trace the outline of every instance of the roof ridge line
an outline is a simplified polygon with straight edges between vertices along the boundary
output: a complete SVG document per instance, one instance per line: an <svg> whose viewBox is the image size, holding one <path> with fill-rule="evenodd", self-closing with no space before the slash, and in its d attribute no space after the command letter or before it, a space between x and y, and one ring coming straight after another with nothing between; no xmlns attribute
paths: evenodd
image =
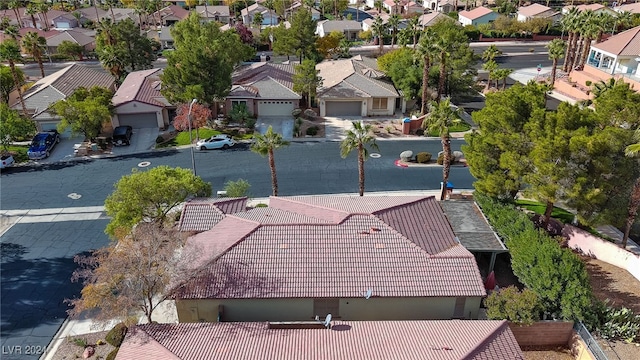
<svg viewBox="0 0 640 360"><path fill-rule="evenodd" d="M298 200L294 200L290 197L279 197L271 196L268 198L277 198L278 200L282 200L294 203L303 205L310 206L323 209L337 212L348 215L351 215L352 213L346 211L328 207L326 206L304 202ZM278 209L282 210L286 210L284 209L278 208ZM346 216L342 218L344 219ZM321 197L323 196L318 196ZM312 217L314 216L309 216Z"/></svg>

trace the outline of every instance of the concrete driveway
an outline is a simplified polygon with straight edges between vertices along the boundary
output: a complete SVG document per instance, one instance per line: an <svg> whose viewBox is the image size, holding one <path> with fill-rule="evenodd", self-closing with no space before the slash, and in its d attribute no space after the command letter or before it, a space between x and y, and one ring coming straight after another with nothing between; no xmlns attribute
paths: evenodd
<svg viewBox="0 0 640 360"><path fill-rule="evenodd" d="M268 130L269 126L272 126L274 132L282 134L284 140L289 140L293 139L293 135L294 119L291 117L275 117L262 117L258 118L256 123L255 128L260 134L264 134Z"/></svg>

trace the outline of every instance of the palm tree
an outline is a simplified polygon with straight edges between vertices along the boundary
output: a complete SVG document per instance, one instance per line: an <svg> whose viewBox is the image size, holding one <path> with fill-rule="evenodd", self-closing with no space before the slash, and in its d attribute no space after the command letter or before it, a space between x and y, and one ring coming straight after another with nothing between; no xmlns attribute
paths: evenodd
<svg viewBox="0 0 640 360"><path fill-rule="evenodd" d="M502 51L498 49L496 45L492 43L482 54L482 59L487 62L495 59L495 57L502 55Z"/></svg>
<svg viewBox="0 0 640 360"><path fill-rule="evenodd" d="M496 60L489 60L483 64L483 70L487 71L487 77L488 75L487 82L485 87L485 91L489 91L491 84L491 79L495 77L495 73L498 68L498 64L494 61ZM497 78L496 81L497 83ZM496 87L497 89L497 84Z"/></svg>
<svg viewBox="0 0 640 360"><path fill-rule="evenodd" d="M633 224L634 223L640 207L640 177L635 182L632 190L630 199L629 203L625 228L621 247L626 248L627 243L629 236L630 231ZM635 139L637 143L627 146L625 150L625 154L630 157L635 157L640 155L640 129L636 129L635 135Z"/></svg>
<svg viewBox="0 0 640 360"><path fill-rule="evenodd" d="M433 59L438 49L434 45L437 35L432 28L426 28L421 36L416 49L416 53L423 62L422 94L421 97L421 113L422 115L426 114L430 98L428 88L429 74Z"/></svg>
<svg viewBox="0 0 640 360"><path fill-rule="evenodd" d="M596 38L599 31L599 26L597 23L597 16L592 10L586 10L581 13L582 21L580 27L580 45L577 49L577 57L572 65L575 67L580 67L584 65L588 56L592 40Z"/></svg>
<svg viewBox="0 0 640 360"><path fill-rule="evenodd" d="M378 16L374 21L371 27L372 32L374 36L378 37L379 47L379 53L381 54L383 53L384 39L384 34L387 30L387 24L385 24L380 16Z"/></svg>
<svg viewBox="0 0 640 360"><path fill-rule="evenodd" d="M252 23L257 28L259 33L261 32L261 28L263 20L263 16L261 13L258 13L254 14Z"/></svg>
<svg viewBox="0 0 640 360"><path fill-rule="evenodd" d="M271 177L273 196L278 196L278 187L274 155L274 151L281 147L290 145L288 141L283 140L282 135L274 132L272 126L270 126L264 135L258 134L254 134L254 142L251 146L252 151L262 156L268 156L269 165L271 172Z"/></svg>
<svg viewBox="0 0 640 360"><path fill-rule="evenodd" d="M418 42L418 38L420 34L420 17L418 16L414 16L409 19L407 26L411 35L413 38L413 43L414 49Z"/></svg>
<svg viewBox="0 0 640 360"><path fill-rule="evenodd" d="M18 92L19 99L23 112L23 114L26 118L28 115L27 109L24 100L22 92L22 85L19 78L15 64L17 62L21 62L22 58L19 45L17 41L13 39L3 41L0 45L0 61L7 61L9 64L16 88Z"/></svg>
<svg viewBox="0 0 640 360"><path fill-rule="evenodd" d="M559 58L560 59L564 56L566 43L560 39L554 39L546 45L546 46L549 51L549 57L552 61L551 83L552 87L555 82L558 62Z"/></svg>
<svg viewBox="0 0 640 360"><path fill-rule="evenodd" d="M458 42L460 40L455 37L456 29L450 28L446 28L436 37L435 46L437 48L438 54L437 58L439 63L439 78L436 101L440 101L441 97L444 92L447 73L448 60L456 50L459 45Z"/></svg>
<svg viewBox="0 0 640 360"><path fill-rule="evenodd" d="M23 26L22 22L20 17L19 10L21 6L21 1L17 0L11 0L8 4L8 8L13 10L14 13L16 18L17 23L19 28L22 28Z"/></svg>
<svg viewBox="0 0 640 360"><path fill-rule="evenodd" d="M394 47L397 34L398 26L400 22L400 16L397 14L393 14L388 20L388 24L387 24L392 30L391 49L395 48Z"/></svg>
<svg viewBox="0 0 640 360"><path fill-rule="evenodd" d="M623 29L633 23L633 14L628 11L623 11L618 13L617 13L614 19L614 26L613 26L611 34L613 35L616 30L620 30L621 27Z"/></svg>
<svg viewBox="0 0 640 360"><path fill-rule="evenodd" d="M263 4L269 11L270 26L273 26L273 17L272 12L275 8L274 0L265 0Z"/></svg>
<svg viewBox="0 0 640 360"><path fill-rule="evenodd" d="M431 102L429 115L424 120L422 126L427 132L437 131L441 140L443 151L443 185L440 200L444 200L450 171L451 157L451 149L449 127L460 122L460 108L452 109L451 104L449 99L443 99L441 102Z"/></svg>
<svg viewBox="0 0 640 360"><path fill-rule="evenodd" d="M28 4L26 8L25 13L31 17L33 28L37 28L37 24L36 20L35 15L38 14L38 10L36 6L33 4Z"/></svg>
<svg viewBox="0 0 640 360"><path fill-rule="evenodd" d="M41 73L41 75L44 79L45 75L42 58L46 50L46 39L35 32L29 32L22 38L22 45L26 53L34 57L34 58L38 63Z"/></svg>
<svg viewBox="0 0 640 360"><path fill-rule="evenodd" d="M608 31L609 28L615 28L616 17L608 12L604 12L597 13L595 18L596 22L597 30L597 34L595 38L595 44L601 42L603 34Z"/></svg>
<svg viewBox="0 0 640 360"><path fill-rule="evenodd" d="M580 12L576 7L572 7L567 14L563 15L561 22L563 30L568 32L567 45L565 55L565 60L563 66L563 71L568 73L571 69L571 66L575 53L576 44L578 39L578 31L580 23Z"/></svg>
<svg viewBox="0 0 640 360"><path fill-rule="evenodd" d="M364 163L368 157L368 147L374 150L378 150L375 138L372 134L372 126L369 124L365 125L361 122L357 121L352 122L353 130L347 130L345 139L341 142L340 149L341 158L346 158L353 150L357 150L358 154L359 191L359 196L364 196L365 184Z"/></svg>
<svg viewBox="0 0 640 360"><path fill-rule="evenodd" d="M502 80L502 90L506 90L506 85L507 79L509 76L513 71L513 69L505 68L501 69L499 69L494 72L494 75L496 79L496 87L499 80Z"/></svg>
<svg viewBox="0 0 640 360"><path fill-rule="evenodd" d="M47 14L50 9L50 4L45 2L41 2L36 5L38 9L43 16L44 21L45 23L44 30L47 31L49 30L49 24Z"/></svg>

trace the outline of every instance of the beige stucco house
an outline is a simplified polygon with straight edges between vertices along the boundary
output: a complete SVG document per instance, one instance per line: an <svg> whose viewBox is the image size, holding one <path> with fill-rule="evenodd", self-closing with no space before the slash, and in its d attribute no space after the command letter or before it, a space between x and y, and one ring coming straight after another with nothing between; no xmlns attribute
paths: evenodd
<svg viewBox="0 0 640 360"><path fill-rule="evenodd" d="M326 60L320 63L316 67L323 82L317 93L317 101L319 106L320 116L349 117L360 116L394 115L396 108L404 112L406 104L394 86L382 71L378 70L374 59L357 56L350 59L336 60Z"/></svg>
<svg viewBox="0 0 640 360"><path fill-rule="evenodd" d="M481 300L486 294L474 256L460 244L437 201L432 197L360 197L300 196L296 197L270 197L268 208L257 208L220 216L212 228L189 238L187 246L202 255L192 263L195 275L174 291L179 322L254 321L306 321L331 314L334 319L361 321L380 320L477 319ZM210 215L205 217L199 210L183 213L181 224L190 224L184 230L198 229L197 223L217 216L210 205L199 208Z"/></svg>

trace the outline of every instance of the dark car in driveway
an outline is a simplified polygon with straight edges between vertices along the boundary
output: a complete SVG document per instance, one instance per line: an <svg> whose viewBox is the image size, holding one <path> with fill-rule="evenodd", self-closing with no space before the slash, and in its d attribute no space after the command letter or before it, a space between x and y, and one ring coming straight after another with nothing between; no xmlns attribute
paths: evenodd
<svg viewBox="0 0 640 360"><path fill-rule="evenodd" d="M33 139L27 152L29 159L34 160L43 159L49 157L51 152L56 145L56 144L60 142L60 138L59 133L55 130L45 132L41 132L35 135Z"/></svg>
<svg viewBox="0 0 640 360"><path fill-rule="evenodd" d="M126 146L130 145L130 140L132 136L133 131L131 126L125 126L119 126L114 129L112 137L113 144L120 146L121 145L126 145Z"/></svg>

